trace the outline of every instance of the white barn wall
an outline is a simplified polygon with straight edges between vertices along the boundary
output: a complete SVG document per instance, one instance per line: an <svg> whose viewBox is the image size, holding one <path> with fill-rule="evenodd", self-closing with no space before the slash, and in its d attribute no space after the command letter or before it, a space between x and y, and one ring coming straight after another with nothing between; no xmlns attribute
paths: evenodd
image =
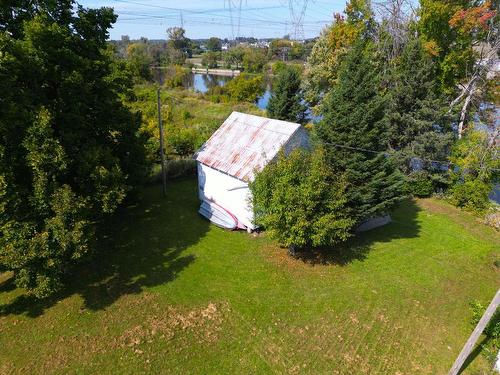
<svg viewBox="0 0 500 375"><path fill-rule="evenodd" d="M225 214L216 207L210 208L210 200L220 206L238 219L240 228L255 229L253 208L251 202L251 192L247 184L255 179L255 173L274 161L279 154L280 148L287 156L294 148L309 148L309 141L308 132L299 124L236 112L233 112L202 147L198 150L195 157L198 163L199 197L201 201L200 213L218 225L232 227L233 218L224 219Z"/></svg>
<svg viewBox="0 0 500 375"><path fill-rule="evenodd" d="M215 202L236 216L240 222L252 230L256 228L253 222L254 216L250 201L251 199L251 193L247 183L209 167L199 162L198 163L198 185L199 197L202 202L206 198Z"/></svg>

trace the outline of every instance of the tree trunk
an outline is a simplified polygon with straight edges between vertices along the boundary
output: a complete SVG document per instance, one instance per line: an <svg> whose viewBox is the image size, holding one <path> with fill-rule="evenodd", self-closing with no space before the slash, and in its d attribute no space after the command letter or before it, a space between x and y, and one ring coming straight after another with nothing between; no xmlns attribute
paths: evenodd
<svg viewBox="0 0 500 375"><path fill-rule="evenodd" d="M458 126L458 138L461 139L464 131L464 126L466 118L467 118L468 108L473 96L475 89L476 84L474 80L471 85L461 110L460 114L460 118Z"/></svg>

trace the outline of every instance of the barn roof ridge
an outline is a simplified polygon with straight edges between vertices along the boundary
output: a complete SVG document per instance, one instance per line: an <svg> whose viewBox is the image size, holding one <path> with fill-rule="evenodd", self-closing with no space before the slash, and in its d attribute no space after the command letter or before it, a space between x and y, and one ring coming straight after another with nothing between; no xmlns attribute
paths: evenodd
<svg viewBox="0 0 500 375"><path fill-rule="evenodd" d="M195 155L197 161L221 172L247 182L253 179L255 171L261 169L274 158L281 148L302 128L300 124L234 111L202 146Z"/></svg>

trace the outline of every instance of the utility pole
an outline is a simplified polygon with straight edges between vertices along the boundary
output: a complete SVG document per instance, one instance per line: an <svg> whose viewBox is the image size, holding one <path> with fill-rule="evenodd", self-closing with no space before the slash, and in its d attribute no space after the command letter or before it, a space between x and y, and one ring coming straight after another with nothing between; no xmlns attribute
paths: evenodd
<svg viewBox="0 0 500 375"><path fill-rule="evenodd" d="M157 95L158 117L158 123L160 135L160 147L161 161L162 183L162 190L163 196L166 196L166 172L165 165L164 146L163 127L161 113L161 100L160 96L161 92L161 86L159 86L157 90Z"/></svg>
<svg viewBox="0 0 500 375"><path fill-rule="evenodd" d="M481 334L491 319L500 303L500 288L488 307L469 338L463 348L449 372L448 375L457 375L461 369L465 361L470 354L473 348Z"/></svg>
<svg viewBox="0 0 500 375"><path fill-rule="evenodd" d="M165 159L164 150L164 139L162 119L161 112L161 95L162 77L162 73L161 71L162 67L152 67L152 69L157 69L159 76L159 85L157 91L157 102L158 118L158 122L160 138L160 148L161 162L162 184L162 192L163 196L166 196L166 182L167 178L166 173Z"/></svg>

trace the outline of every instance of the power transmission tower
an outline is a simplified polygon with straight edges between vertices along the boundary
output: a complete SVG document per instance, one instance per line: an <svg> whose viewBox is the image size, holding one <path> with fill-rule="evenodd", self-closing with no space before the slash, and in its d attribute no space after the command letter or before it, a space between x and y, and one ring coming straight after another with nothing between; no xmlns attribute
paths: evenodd
<svg viewBox="0 0 500 375"><path fill-rule="evenodd" d="M288 0L289 6L290 16L292 27L292 39L297 40L302 40L305 38L303 24L304 19L307 7L310 0Z"/></svg>
<svg viewBox="0 0 500 375"><path fill-rule="evenodd" d="M225 7L227 2L227 4L230 16L232 35L233 41L235 38L240 36L241 17L241 13L243 0L224 0L224 5ZM236 35L235 32L235 26L234 21L235 15L234 17L233 11L236 15L237 20L236 31Z"/></svg>

